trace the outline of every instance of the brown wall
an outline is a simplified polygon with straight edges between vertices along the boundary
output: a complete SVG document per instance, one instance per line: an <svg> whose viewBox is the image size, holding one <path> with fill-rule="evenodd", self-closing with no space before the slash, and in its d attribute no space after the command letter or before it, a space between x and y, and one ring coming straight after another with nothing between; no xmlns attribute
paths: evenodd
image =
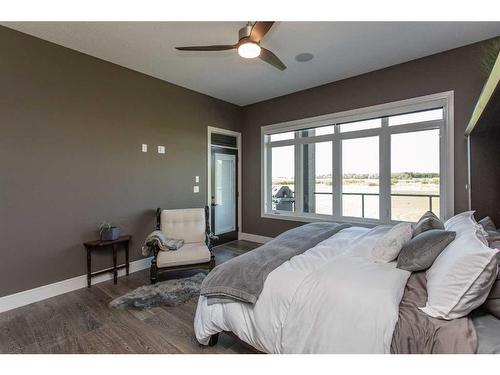
<svg viewBox="0 0 500 375"><path fill-rule="evenodd" d="M498 228L500 228L500 118L495 124L498 129L481 132L472 132L470 140L471 185L471 204L473 209L476 210L475 217L479 220L486 216L490 216Z"/></svg>
<svg viewBox="0 0 500 375"><path fill-rule="evenodd" d="M101 221L108 220L119 224L124 232L133 235L131 251L132 260L138 259L141 241L154 227L154 207L200 207L206 204L206 134L208 125L237 130L240 124L241 108L15 31L0 27L0 242L0 296L9 294L84 274L86 265L82 242L97 237L96 228ZM96 267L108 266L110 255L96 256ZM200 194L192 193L195 175L200 175ZM166 145L166 155L159 155L154 150L157 145ZM140 153L141 142L149 145L149 153Z"/></svg>
<svg viewBox="0 0 500 375"><path fill-rule="evenodd" d="M260 218L260 126L285 121L346 110L455 89L455 207L457 212L467 208L466 179L466 149L463 131L485 79L479 67L480 46L476 44L352 78L266 101L242 108L0 26L0 240L0 296L85 274L85 256L81 243L97 236L96 227L102 221L112 221L122 227L123 232L133 234L132 260L139 259L140 242L154 226L154 208L158 206L171 208L203 206L206 202L206 127L210 125L242 131L243 148L242 225L243 232L273 236L300 223ZM109 266L109 253L96 257L95 268ZM195 174L201 178L199 195L191 193ZM155 153L156 145L166 145L166 156ZM149 153L140 152L141 143L149 144Z"/></svg>
<svg viewBox="0 0 500 375"><path fill-rule="evenodd" d="M467 181L467 163L466 140L463 134L486 77L481 69L480 60L481 44L474 44L366 74L273 99L244 107L244 124L242 136L242 188L242 228L243 232L268 236L273 236L302 223L273 219L264 219L260 217L260 126L342 111L446 91L454 89L455 128L455 211L459 212L467 209L468 200L465 188Z"/></svg>

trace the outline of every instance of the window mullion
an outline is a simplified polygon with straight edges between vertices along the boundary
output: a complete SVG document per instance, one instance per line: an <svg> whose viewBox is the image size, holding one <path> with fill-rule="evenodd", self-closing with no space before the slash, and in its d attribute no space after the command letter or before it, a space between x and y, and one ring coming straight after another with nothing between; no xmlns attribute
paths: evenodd
<svg viewBox="0 0 500 375"><path fill-rule="evenodd" d="M265 182L266 186L265 188L266 190L265 197L266 195L265 208L267 212L272 212L272 148L270 145L266 145L266 178Z"/></svg>
<svg viewBox="0 0 500 375"><path fill-rule="evenodd" d="M332 180L333 204L333 217L342 217L342 168L341 166L342 162L342 158L341 141L338 135L339 133L339 125L335 125L335 136L332 143L333 150L332 155L333 155L332 166L333 171Z"/></svg>
<svg viewBox="0 0 500 375"><path fill-rule="evenodd" d="M295 174L294 189L295 189L294 193L295 205L295 214L303 214L303 198L304 200L303 193L302 184L304 183L303 178L303 157L302 153L303 149L301 143L296 143L294 147L294 155L295 169L294 167Z"/></svg>
<svg viewBox="0 0 500 375"><path fill-rule="evenodd" d="M380 198L379 202L380 218L381 222L387 223L391 221L391 155L390 134L388 126L388 117L382 117L382 127L379 142L379 155L380 159L379 164L379 190Z"/></svg>

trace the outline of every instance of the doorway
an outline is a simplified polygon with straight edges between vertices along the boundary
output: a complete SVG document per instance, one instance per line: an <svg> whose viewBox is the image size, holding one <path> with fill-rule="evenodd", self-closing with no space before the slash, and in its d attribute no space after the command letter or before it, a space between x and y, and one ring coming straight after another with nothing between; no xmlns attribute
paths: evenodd
<svg viewBox="0 0 500 375"><path fill-rule="evenodd" d="M240 209L239 189L240 183L240 133L209 127L208 139L209 157L208 169L209 177L208 200L210 207L210 218L212 231L220 238L215 242L215 246L221 244L238 239L240 220L241 220Z"/></svg>

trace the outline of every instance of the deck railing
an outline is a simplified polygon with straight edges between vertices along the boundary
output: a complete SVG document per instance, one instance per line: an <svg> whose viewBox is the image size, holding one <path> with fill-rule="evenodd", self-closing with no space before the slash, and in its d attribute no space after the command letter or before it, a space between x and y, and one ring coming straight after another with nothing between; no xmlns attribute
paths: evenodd
<svg viewBox="0 0 500 375"><path fill-rule="evenodd" d="M395 193L391 193L391 197L422 197L428 199L428 210L431 211L433 210L433 198L439 198L441 195L431 194L411 194ZM363 193L347 192L343 192L342 195L353 196L361 196L361 217L365 219L365 196L379 196L379 193ZM294 198L278 198L272 197L276 200L276 204L281 201L290 203L290 209L287 209L287 211L294 211L294 207L295 203ZM332 195L332 192L313 192L313 194L318 195Z"/></svg>
<svg viewBox="0 0 500 375"><path fill-rule="evenodd" d="M431 212L433 208L432 199L435 198L439 198L439 195L431 194L409 194L395 193L391 193L391 197L395 196L404 197L421 197L428 198L429 210ZM361 217L364 218L365 216L365 196L379 196L379 193L359 193L343 192L342 195L357 196L361 196L361 209L362 213ZM315 195L332 195L332 192L314 192Z"/></svg>

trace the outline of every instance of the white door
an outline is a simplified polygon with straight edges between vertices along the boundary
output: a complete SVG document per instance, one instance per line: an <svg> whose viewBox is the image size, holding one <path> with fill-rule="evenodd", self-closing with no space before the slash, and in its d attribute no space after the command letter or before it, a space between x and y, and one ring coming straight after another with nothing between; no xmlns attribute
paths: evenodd
<svg viewBox="0 0 500 375"><path fill-rule="evenodd" d="M215 202L215 213L214 217L215 221L215 234L217 235L231 232L236 230L236 156L234 155L219 153L215 153L215 189L214 194Z"/></svg>

